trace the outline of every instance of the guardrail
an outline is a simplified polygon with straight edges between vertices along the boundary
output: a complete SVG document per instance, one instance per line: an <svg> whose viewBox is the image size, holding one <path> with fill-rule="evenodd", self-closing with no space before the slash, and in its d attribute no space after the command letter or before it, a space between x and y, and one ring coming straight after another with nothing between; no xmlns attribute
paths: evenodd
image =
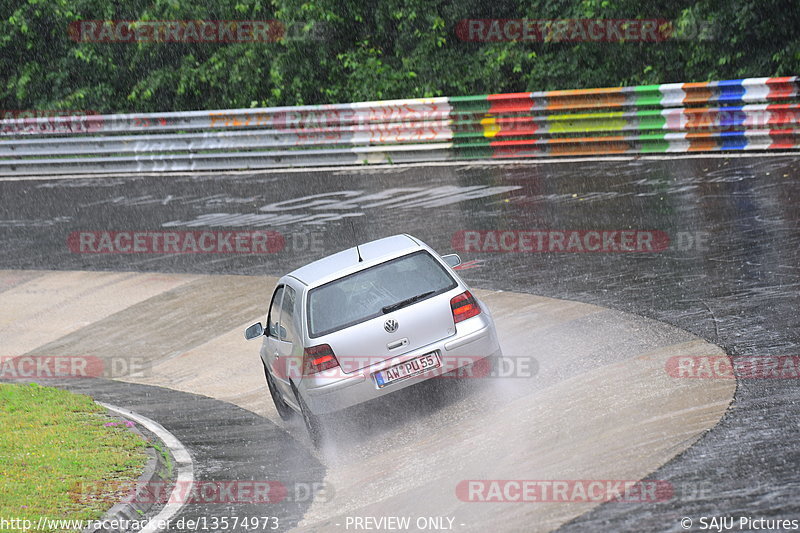
<svg viewBox="0 0 800 533"><path fill-rule="evenodd" d="M289 167L397 163L472 159L707 151L793 149L800 148L800 104L798 100L799 77L785 77L579 90L572 90L270 108L136 114L60 116L0 119L0 175L37 175L254 169Z"/></svg>

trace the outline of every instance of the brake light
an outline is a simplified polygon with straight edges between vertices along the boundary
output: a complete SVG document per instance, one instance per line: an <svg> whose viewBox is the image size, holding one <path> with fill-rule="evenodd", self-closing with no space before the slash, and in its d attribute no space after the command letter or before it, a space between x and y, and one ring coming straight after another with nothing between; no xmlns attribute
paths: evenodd
<svg viewBox="0 0 800 533"><path fill-rule="evenodd" d="M337 367L339 364L331 347L327 344L317 346L309 347L304 350L304 376L313 374Z"/></svg>
<svg viewBox="0 0 800 533"><path fill-rule="evenodd" d="M463 293L452 298L450 303L455 324L456 323L480 314L481 310L477 302L473 296L469 291Z"/></svg>

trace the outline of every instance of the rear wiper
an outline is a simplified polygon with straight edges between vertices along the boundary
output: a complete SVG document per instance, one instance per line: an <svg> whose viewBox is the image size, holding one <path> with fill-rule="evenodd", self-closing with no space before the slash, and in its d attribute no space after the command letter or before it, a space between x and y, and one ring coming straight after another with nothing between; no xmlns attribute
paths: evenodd
<svg viewBox="0 0 800 533"><path fill-rule="evenodd" d="M388 305L382 308L383 315L399 309L420 300L425 298L435 293L435 291L429 291L404 300L403 300L394 304Z"/></svg>

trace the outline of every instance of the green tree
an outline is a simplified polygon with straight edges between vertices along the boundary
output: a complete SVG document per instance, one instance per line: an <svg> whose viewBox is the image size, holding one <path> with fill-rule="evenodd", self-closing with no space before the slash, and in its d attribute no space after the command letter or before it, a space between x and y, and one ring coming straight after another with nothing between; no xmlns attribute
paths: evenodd
<svg viewBox="0 0 800 533"><path fill-rule="evenodd" d="M0 7L0 109L54 109L135 112L313 104L386 99L628 85L799 74L800 70L800 13L796 0L676 0L547 0L501 0L490 5L478 0L385 0L375 4L350 0L126 0L6 0ZM640 18L672 20L680 35L662 42L465 42L455 32L461 19L497 19ZM278 43L123 43L75 42L68 34L69 25L79 20L279 20L288 31Z"/></svg>

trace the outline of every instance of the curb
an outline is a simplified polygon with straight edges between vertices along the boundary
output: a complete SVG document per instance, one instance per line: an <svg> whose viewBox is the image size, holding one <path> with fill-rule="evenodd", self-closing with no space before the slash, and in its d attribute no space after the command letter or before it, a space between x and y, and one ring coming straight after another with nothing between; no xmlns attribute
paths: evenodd
<svg viewBox="0 0 800 533"><path fill-rule="evenodd" d="M167 445L156 435L140 424L126 428L141 436L149 445L145 453L149 456L144 470L136 482L136 493L125 497L127 501L118 502L114 505L100 518L91 522L102 522L101 528L85 528L82 533L123 533L130 529L120 527L126 521L130 522L135 521L141 523L156 515L164 505L148 490L155 485L162 485L171 489L177 477L177 470L174 466L176 462ZM170 474L168 465L164 459L164 455L156 450L152 443L159 443L163 451L168 454L174 470ZM128 421L125 417L106 408L106 414L111 418L122 421Z"/></svg>

